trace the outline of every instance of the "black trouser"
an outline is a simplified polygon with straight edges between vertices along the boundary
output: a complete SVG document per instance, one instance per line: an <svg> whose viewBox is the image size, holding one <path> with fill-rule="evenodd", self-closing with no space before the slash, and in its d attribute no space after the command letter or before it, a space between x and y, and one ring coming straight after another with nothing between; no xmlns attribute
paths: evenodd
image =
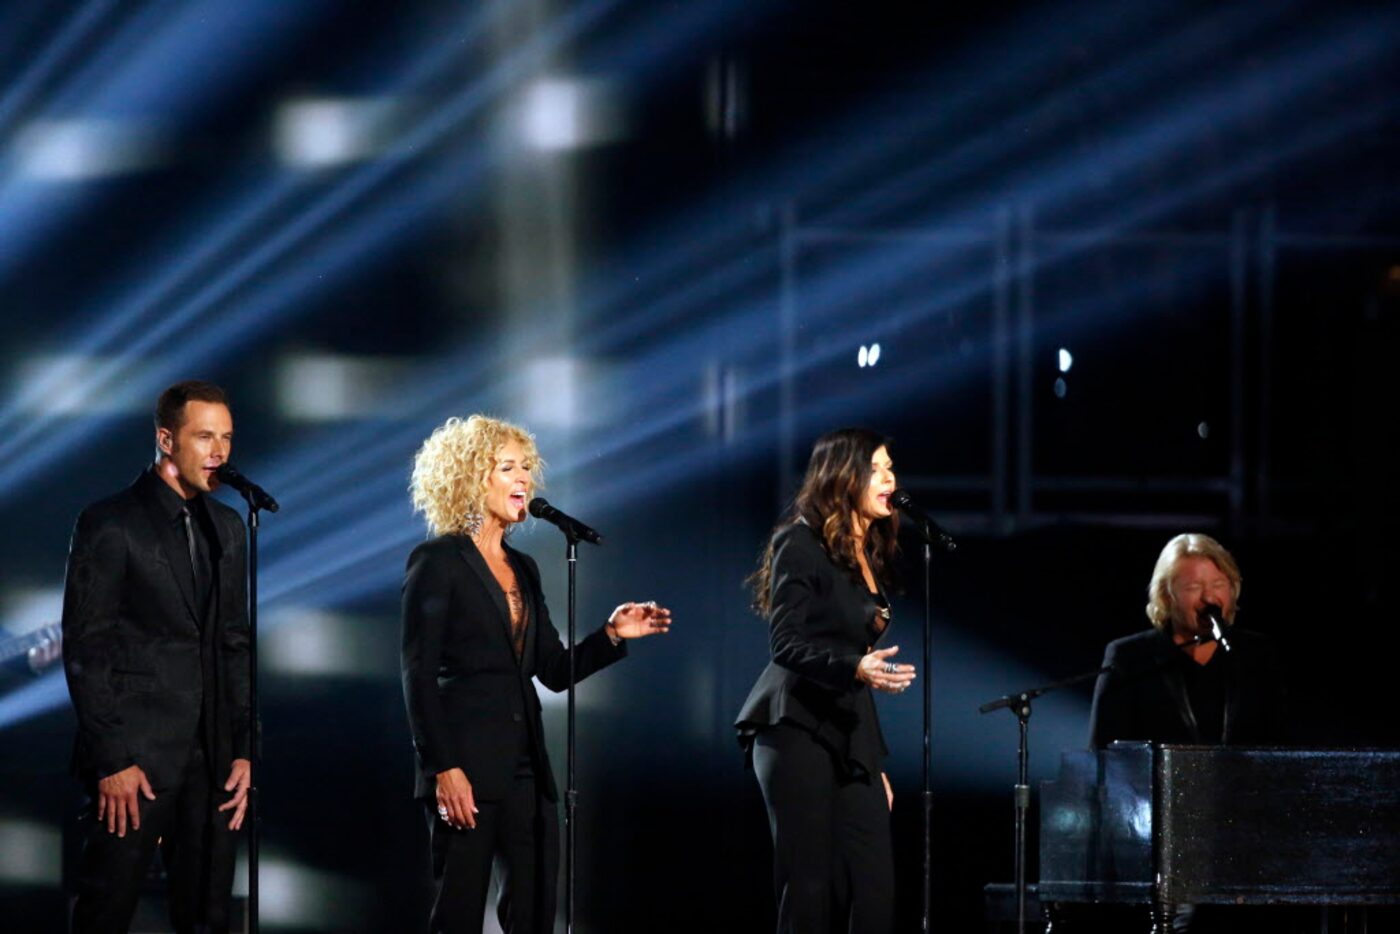
<svg viewBox="0 0 1400 934"><path fill-rule="evenodd" d="M892 930L894 909L894 872L889 810L885 790L878 774L867 780L843 781L830 750L805 731L782 723L757 734L753 749L753 765L767 806L774 845L774 880L778 903L778 934L885 934Z"/></svg>
<svg viewBox="0 0 1400 934"><path fill-rule="evenodd" d="M167 872L169 909L173 928L180 934L204 930L219 934L228 932L236 837L227 827L232 812L217 813L216 807L229 797L218 789L200 744L196 743L179 787L155 790L155 801L139 796L140 830L129 828L123 838L107 831L105 822L96 822L96 796L80 819L86 826L86 840L80 864L72 927L74 934L124 934L129 928L158 841Z"/></svg>
<svg viewBox="0 0 1400 934"><path fill-rule="evenodd" d="M503 877L496 915L505 934L552 934L555 917L559 839L556 804L540 795L532 771L528 767L518 770L504 799L477 802L476 829L455 829L439 817L435 800L424 801L430 832L430 846L436 894L430 920L430 931L436 934L479 934L482 930L493 861L499 858Z"/></svg>

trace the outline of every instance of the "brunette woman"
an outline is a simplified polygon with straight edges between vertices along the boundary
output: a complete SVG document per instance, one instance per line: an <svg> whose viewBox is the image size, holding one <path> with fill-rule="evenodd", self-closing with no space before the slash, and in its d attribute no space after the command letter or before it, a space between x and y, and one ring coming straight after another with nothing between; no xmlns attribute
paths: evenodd
<svg viewBox="0 0 1400 934"><path fill-rule="evenodd" d="M777 525L752 579L756 608L770 623L770 658L735 722L741 743L748 752L766 804L773 841L779 934L827 934L835 931L886 934L893 928L894 874L889 814L894 796L881 764L887 754L870 689L902 693L915 678L914 666L891 662L899 647L877 648L887 635L892 616L885 593L896 554L896 516L889 503L896 481L886 439L868 430L851 427L819 438L791 511Z"/></svg>

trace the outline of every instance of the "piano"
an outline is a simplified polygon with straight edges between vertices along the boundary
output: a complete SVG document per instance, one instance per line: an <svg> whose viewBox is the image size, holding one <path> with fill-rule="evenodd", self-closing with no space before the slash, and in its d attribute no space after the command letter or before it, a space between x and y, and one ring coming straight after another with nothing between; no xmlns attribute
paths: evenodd
<svg viewBox="0 0 1400 934"><path fill-rule="evenodd" d="M1154 931L1165 931L1170 906L1184 904L1279 904L1367 906L1400 904L1400 750L1251 748L1113 742L1107 749L1064 752L1057 779L1040 784L1040 903L1140 904L1149 907Z"/></svg>

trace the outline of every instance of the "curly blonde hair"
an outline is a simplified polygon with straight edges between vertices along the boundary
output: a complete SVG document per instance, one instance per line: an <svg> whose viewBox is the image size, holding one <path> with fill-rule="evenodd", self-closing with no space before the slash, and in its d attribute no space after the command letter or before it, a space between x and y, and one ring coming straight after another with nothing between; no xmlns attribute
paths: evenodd
<svg viewBox="0 0 1400 934"><path fill-rule="evenodd" d="M1233 596L1227 622L1232 622L1241 590L1242 577L1237 564L1228 550L1211 536L1199 533L1183 533L1172 538L1163 549L1157 561L1148 587L1149 601L1146 608L1147 616L1155 628L1162 630L1167 627L1173 603L1170 587L1180 562L1186 557L1202 557L1212 561L1230 582Z"/></svg>
<svg viewBox="0 0 1400 934"><path fill-rule="evenodd" d="M532 435L514 424L475 413L465 420L453 416L435 430L415 454L410 489L414 511L423 513L431 534L471 534L480 524L489 475L496 465L496 454L509 442L517 442L532 463L532 478L536 488L542 487L542 463Z"/></svg>

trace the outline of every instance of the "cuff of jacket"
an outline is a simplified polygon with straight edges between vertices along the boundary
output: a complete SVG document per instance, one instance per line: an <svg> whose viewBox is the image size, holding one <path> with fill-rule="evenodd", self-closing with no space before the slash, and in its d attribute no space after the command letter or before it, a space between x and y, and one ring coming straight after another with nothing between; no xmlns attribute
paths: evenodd
<svg viewBox="0 0 1400 934"><path fill-rule="evenodd" d="M96 779L102 779L137 764L136 759L124 750L120 753L105 753L95 758L94 763L94 771Z"/></svg>

